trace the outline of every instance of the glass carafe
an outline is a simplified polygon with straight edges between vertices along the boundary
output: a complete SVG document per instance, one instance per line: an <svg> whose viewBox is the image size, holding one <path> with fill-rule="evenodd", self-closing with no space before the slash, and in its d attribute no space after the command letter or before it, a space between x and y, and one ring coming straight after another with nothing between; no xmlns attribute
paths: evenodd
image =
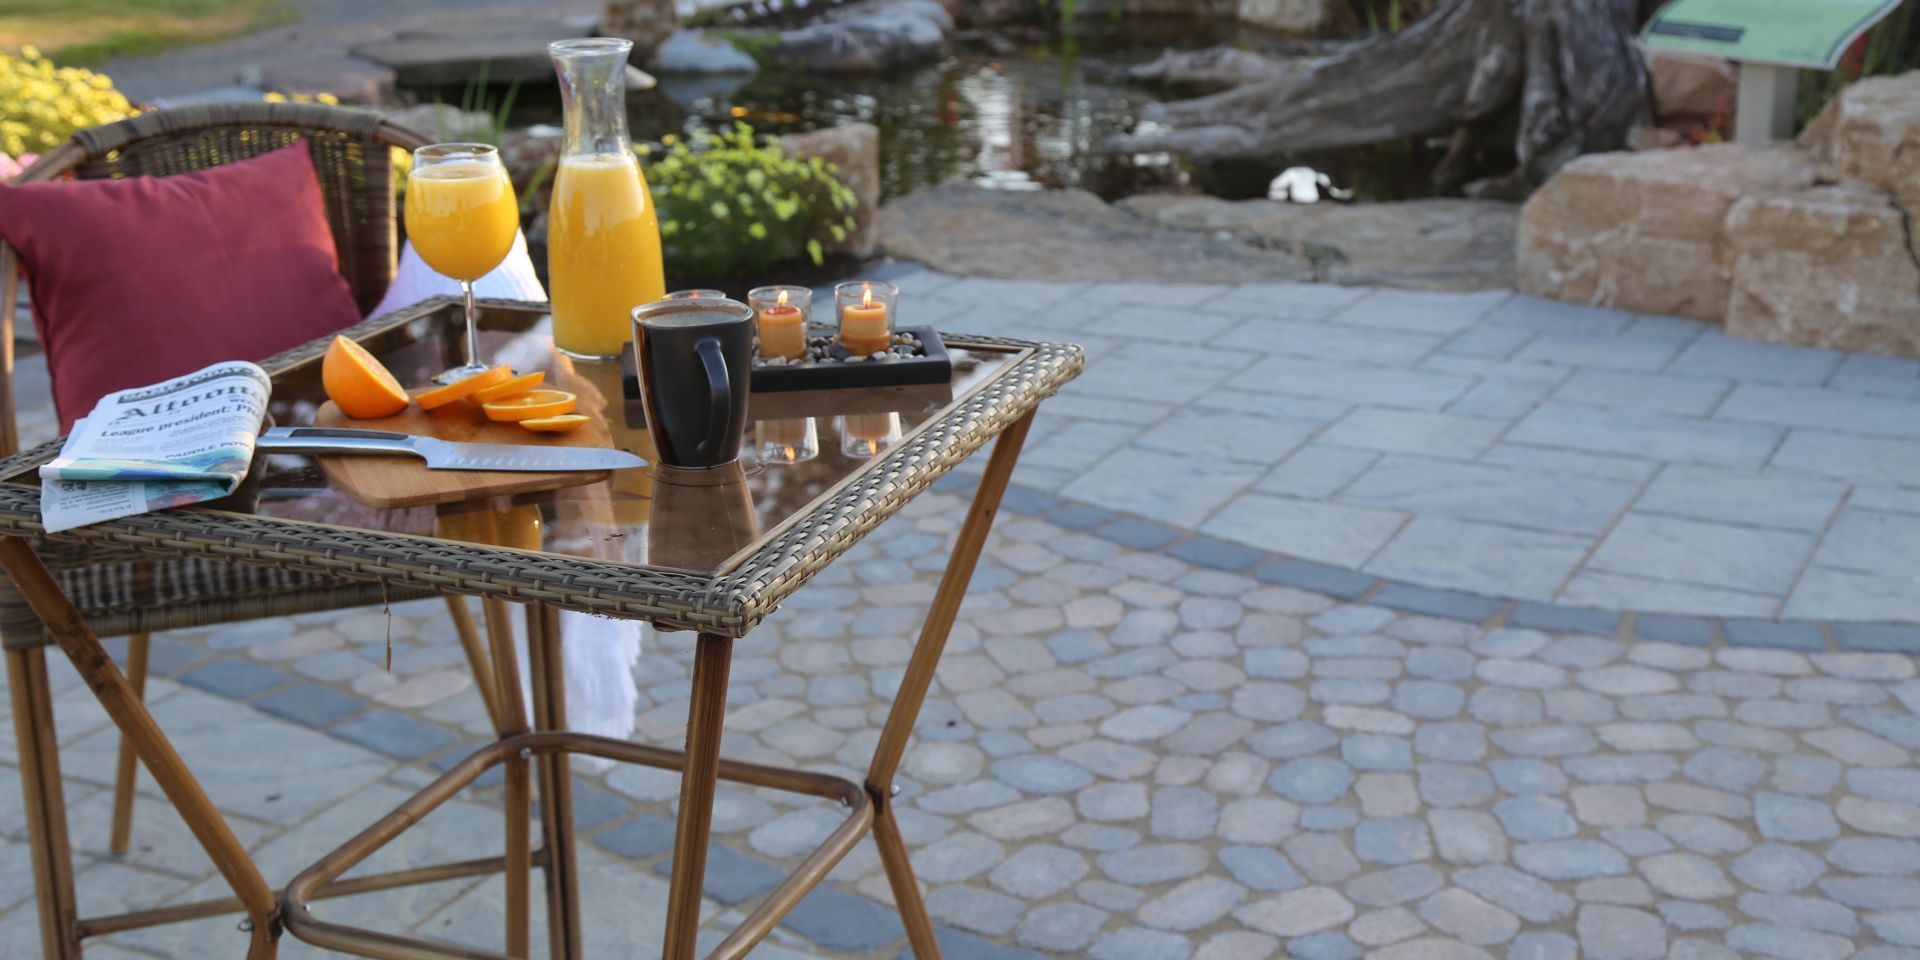
<svg viewBox="0 0 1920 960"><path fill-rule="evenodd" d="M554 42L548 48L560 80L564 112L564 147L555 175L548 230L550 290L555 345L563 352L581 360L617 360L633 336L630 313L634 307L663 298L665 285L657 214L630 143L626 117L626 73L632 42L623 39L590 38Z"/></svg>

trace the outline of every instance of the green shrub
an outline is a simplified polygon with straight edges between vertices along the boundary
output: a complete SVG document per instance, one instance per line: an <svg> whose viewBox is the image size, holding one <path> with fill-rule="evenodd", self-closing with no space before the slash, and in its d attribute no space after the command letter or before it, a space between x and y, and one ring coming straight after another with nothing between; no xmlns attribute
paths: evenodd
<svg viewBox="0 0 1920 960"><path fill-rule="evenodd" d="M856 226L854 193L837 179L835 167L818 158L789 157L774 143L760 143L749 125L737 123L731 131L696 135L691 143L669 135L661 148L637 147L657 207L667 268L672 275L708 278L750 276L780 261L807 255L818 265L824 258L824 243L842 241Z"/></svg>
<svg viewBox="0 0 1920 960"><path fill-rule="evenodd" d="M11 157L40 153L64 143L74 131L127 118L137 112L106 76L81 68L57 67L31 46L25 46L17 56L0 53L0 152Z"/></svg>

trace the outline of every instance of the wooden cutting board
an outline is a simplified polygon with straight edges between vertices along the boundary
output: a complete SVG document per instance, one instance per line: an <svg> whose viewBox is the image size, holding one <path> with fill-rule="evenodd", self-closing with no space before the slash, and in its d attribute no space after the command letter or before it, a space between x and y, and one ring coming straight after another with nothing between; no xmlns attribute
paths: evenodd
<svg viewBox="0 0 1920 960"><path fill-rule="evenodd" d="M355 454L325 454L316 458L332 484L375 508L399 508L454 502L492 496L542 491L598 482L609 477L609 471L540 472L431 470L417 457ZM589 422L565 433L537 433L512 424L488 421L478 406L461 400L429 412L412 405L398 415L380 419L355 419L344 416L330 400L319 407L313 426L391 431L460 442L611 448L612 442L604 420L584 404L576 412L590 416Z"/></svg>

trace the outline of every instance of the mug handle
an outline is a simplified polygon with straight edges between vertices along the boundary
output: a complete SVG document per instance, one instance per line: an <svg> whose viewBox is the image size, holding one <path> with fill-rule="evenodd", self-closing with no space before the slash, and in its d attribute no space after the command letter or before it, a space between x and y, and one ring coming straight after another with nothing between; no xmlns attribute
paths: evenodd
<svg viewBox="0 0 1920 960"><path fill-rule="evenodd" d="M719 338L709 337L698 341L694 348L703 361L710 391L710 415L708 437L698 446L698 453L709 456L718 456L723 452L718 450L724 438L730 417L731 394L730 379Z"/></svg>

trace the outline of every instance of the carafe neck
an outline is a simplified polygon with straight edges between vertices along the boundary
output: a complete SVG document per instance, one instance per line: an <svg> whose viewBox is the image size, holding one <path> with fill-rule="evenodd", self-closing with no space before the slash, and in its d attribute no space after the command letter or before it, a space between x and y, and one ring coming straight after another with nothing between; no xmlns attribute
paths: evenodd
<svg viewBox="0 0 1920 960"><path fill-rule="evenodd" d="M560 82L564 115L564 155L631 155L626 108L626 74L632 41L614 38L591 38L555 42L548 47Z"/></svg>

